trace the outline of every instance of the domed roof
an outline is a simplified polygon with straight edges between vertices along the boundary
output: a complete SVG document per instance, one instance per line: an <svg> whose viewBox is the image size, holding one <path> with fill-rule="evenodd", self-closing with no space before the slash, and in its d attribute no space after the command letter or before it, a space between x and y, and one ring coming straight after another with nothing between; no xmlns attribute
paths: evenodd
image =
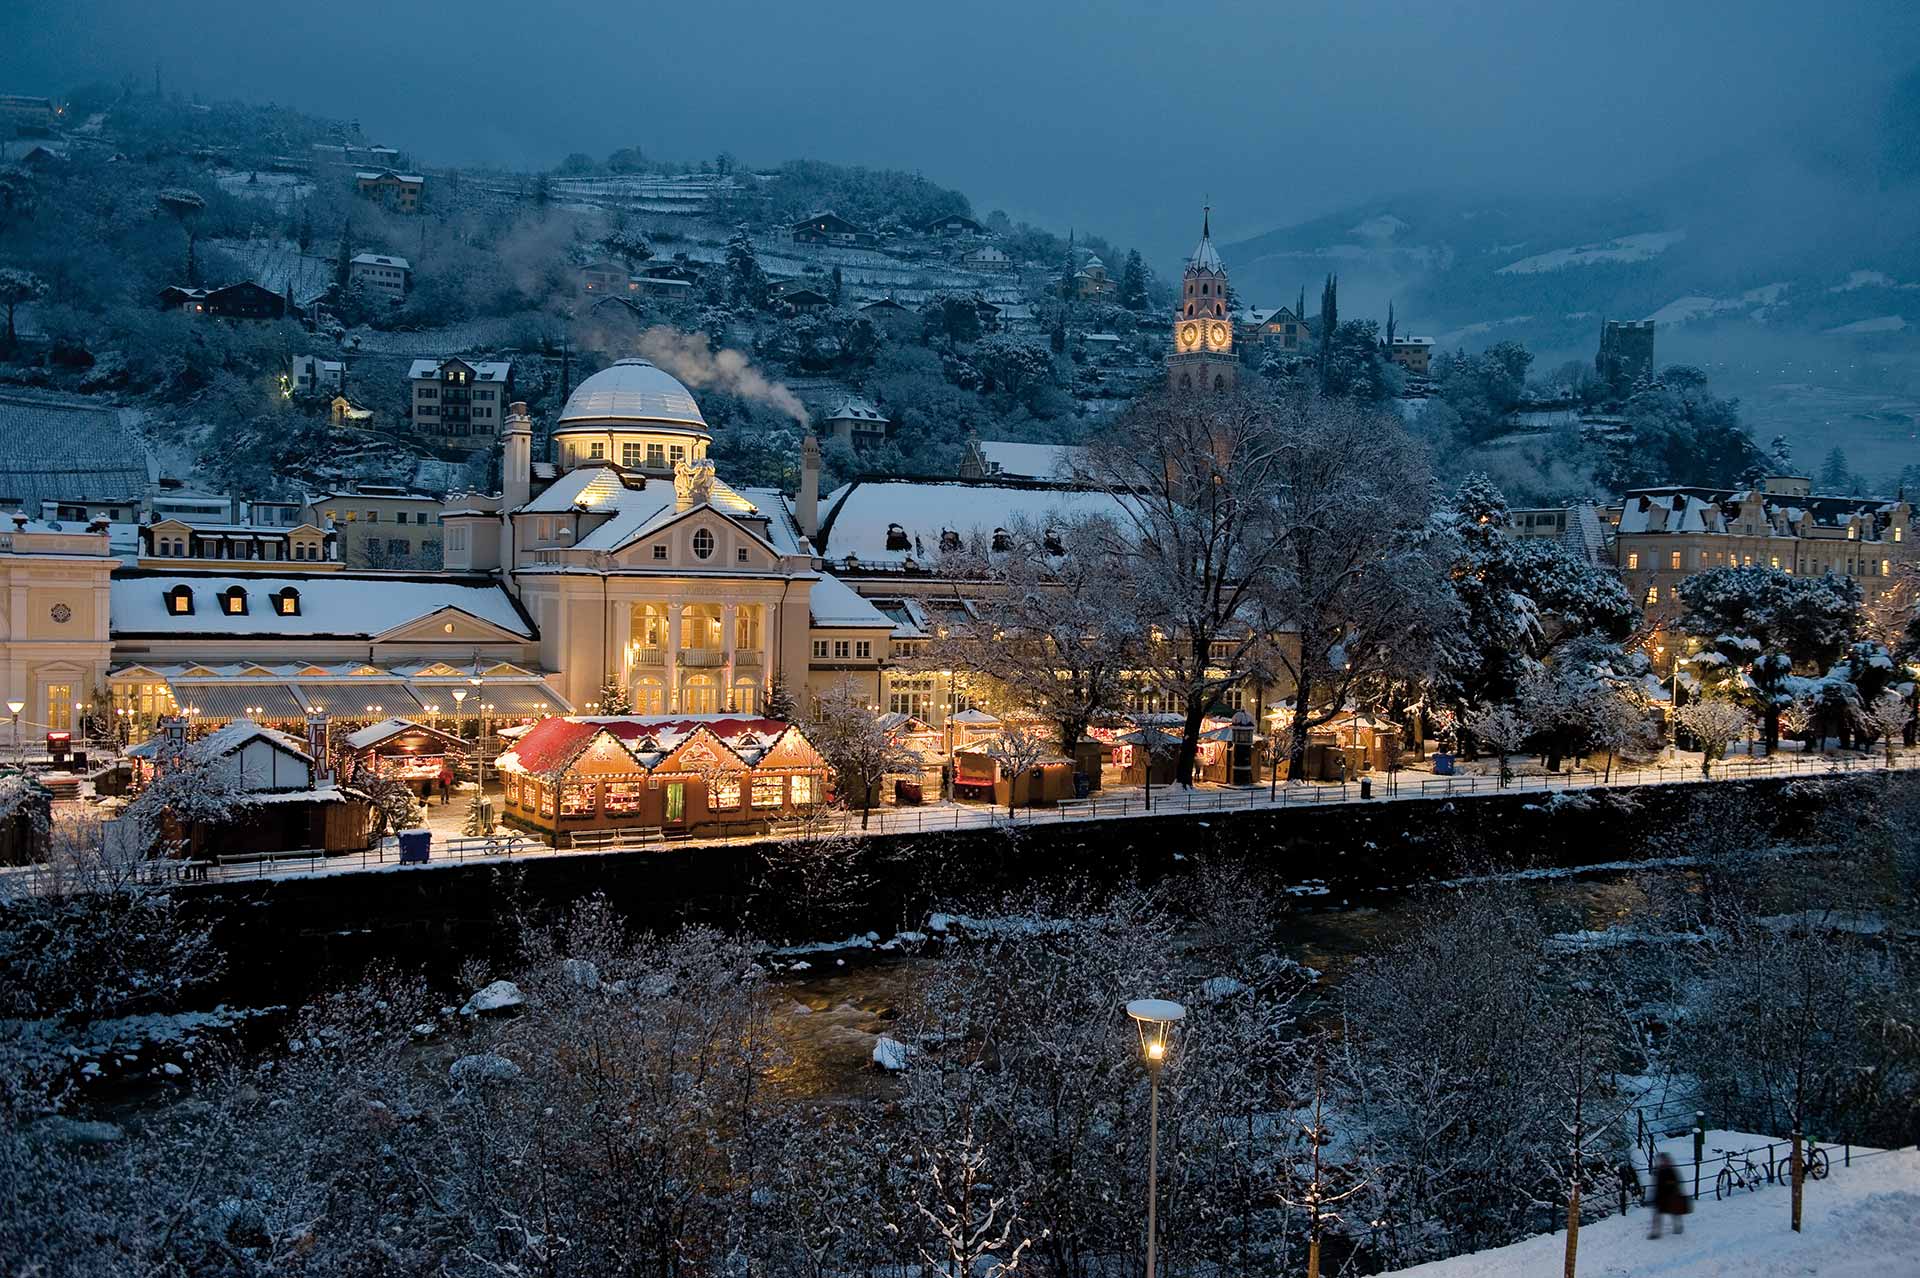
<svg viewBox="0 0 1920 1278"><path fill-rule="evenodd" d="M558 419L556 434L571 428L616 426L636 423L707 432L708 427L695 400L681 382L645 359L625 358L584 380L570 395Z"/></svg>

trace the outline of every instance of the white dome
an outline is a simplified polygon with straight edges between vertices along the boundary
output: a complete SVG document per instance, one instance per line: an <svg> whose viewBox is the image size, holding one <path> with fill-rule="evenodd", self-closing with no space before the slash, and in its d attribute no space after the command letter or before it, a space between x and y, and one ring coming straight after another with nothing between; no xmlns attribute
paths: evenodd
<svg viewBox="0 0 1920 1278"><path fill-rule="evenodd" d="M559 417L556 434L571 429L643 424L708 433L708 427L695 400L681 382L645 359L626 358L587 378L571 393Z"/></svg>

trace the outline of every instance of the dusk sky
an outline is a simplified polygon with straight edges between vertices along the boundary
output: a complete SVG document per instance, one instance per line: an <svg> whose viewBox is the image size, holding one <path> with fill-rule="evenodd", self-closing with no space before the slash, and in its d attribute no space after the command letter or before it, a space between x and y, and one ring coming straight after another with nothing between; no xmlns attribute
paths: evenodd
<svg viewBox="0 0 1920 1278"><path fill-rule="evenodd" d="M981 212L997 208L1057 230L1079 225L1143 247L1163 266L1191 240L1202 197L1212 196L1219 234L1229 240L1330 211L1359 198L1416 187L1604 189L1859 115L1891 77L1920 56L1920 6L1893 0L1820 5L1747 0L1741 3L1216 3L1041 6L997 0L951 6L608 3L594 0L525 4L341 0L325 5L247 0L13 0L0 44L0 90L54 94L89 79L130 77L190 94L285 102L318 114L360 119L370 137L413 150L423 163L548 167L572 150L596 156L635 143L651 155L694 160L725 150L760 165L797 157L912 169L968 192Z"/></svg>

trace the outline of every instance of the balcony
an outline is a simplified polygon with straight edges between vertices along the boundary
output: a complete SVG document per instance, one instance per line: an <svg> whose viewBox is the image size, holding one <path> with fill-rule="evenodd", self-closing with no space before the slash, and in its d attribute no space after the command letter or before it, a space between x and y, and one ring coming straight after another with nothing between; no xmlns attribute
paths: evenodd
<svg viewBox="0 0 1920 1278"><path fill-rule="evenodd" d="M736 669L761 667L762 662L762 655L758 650L738 649L735 653L734 662Z"/></svg>
<svg viewBox="0 0 1920 1278"><path fill-rule="evenodd" d="M663 667L665 663L665 650L656 648L638 649L634 654L633 664L648 667Z"/></svg>
<svg viewBox="0 0 1920 1278"><path fill-rule="evenodd" d="M683 666L692 667L718 667L723 665L725 654L721 649L683 648L679 654L678 663Z"/></svg>

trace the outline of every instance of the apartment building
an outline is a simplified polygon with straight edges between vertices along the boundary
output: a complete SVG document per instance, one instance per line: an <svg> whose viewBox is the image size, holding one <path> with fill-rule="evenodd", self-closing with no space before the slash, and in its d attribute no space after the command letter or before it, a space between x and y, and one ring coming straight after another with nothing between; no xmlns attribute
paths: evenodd
<svg viewBox="0 0 1920 1278"><path fill-rule="evenodd" d="M361 484L348 491L309 497L305 520L337 537L338 558L352 568L439 569L442 565L441 500L396 486Z"/></svg>
<svg viewBox="0 0 1920 1278"><path fill-rule="evenodd" d="M359 286L371 294L386 297L396 302L404 300L410 287L411 277L410 261L402 257L381 254L363 253L351 258L349 274L350 284Z"/></svg>
<svg viewBox="0 0 1920 1278"><path fill-rule="evenodd" d="M414 360L410 369L412 422L418 434L445 447L476 450L491 448L498 437L512 391L512 367L510 361L484 362L450 358Z"/></svg>

